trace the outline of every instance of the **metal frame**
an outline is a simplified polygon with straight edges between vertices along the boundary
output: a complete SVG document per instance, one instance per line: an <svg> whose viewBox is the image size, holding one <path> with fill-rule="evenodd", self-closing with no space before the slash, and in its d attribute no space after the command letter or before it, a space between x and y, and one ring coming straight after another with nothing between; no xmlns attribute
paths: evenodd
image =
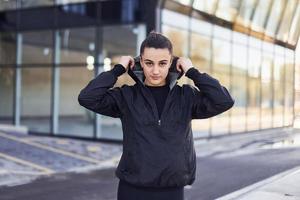
<svg viewBox="0 0 300 200"><path fill-rule="evenodd" d="M53 48L54 52L53 54L53 58L52 58L54 62L52 69L51 93L51 114L50 133L53 135L58 133L59 123L59 107L60 87L60 69L58 66L60 63L60 49L61 39L60 34L58 30L53 31L54 40L54 44Z"/></svg>
<svg viewBox="0 0 300 200"><path fill-rule="evenodd" d="M23 38L21 34L17 32L16 37L16 44L17 42L16 49L16 64L14 76L15 76L14 79L15 84L14 85L14 98L13 115L14 119L13 122L15 126L20 126L21 108L21 89L22 83L21 85L22 80L21 71L22 70L20 66L21 66L22 54L22 42Z"/></svg>

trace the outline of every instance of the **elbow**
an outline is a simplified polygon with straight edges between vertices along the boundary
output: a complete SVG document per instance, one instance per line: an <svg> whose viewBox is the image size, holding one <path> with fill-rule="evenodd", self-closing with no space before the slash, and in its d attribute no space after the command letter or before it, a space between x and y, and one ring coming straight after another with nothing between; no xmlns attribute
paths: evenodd
<svg viewBox="0 0 300 200"><path fill-rule="evenodd" d="M82 92L82 90L79 94L77 99L79 104L82 106L86 105L85 104L84 101L85 103L85 98Z"/></svg>
<svg viewBox="0 0 300 200"><path fill-rule="evenodd" d="M231 98L230 100L224 103L223 104L222 106L224 110L223 111L223 112L228 110L234 106L235 100Z"/></svg>

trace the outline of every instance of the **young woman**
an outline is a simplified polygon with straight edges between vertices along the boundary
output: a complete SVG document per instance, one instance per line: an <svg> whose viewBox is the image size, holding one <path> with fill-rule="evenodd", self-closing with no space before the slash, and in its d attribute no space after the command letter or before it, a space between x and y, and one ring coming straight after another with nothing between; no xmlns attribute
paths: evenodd
<svg viewBox="0 0 300 200"><path fill-rule="evenodd" d="M172 44L168 38L158 32L151 32L140 46L140 56L134 59L130 56L122 56L119 62L112 70L100 73L95 79L90 81L86 87L82 89L78 97L79 104L86 108L100 114L121 119L123 134L123 152L115 174L119 178L118 193L118 200L184 200L184 185L191 185L195 181L196 159L191 126L191 120L208 118L219 114L231 108L234 102L227 89L221 85L219 81L205 73L201 73L193 65L190 59L182 57L178 58L173 55ZM126 84L121 87L113 87L118 77L127 71L136 83L132 87ZM185 84L181 86L177 85L177 81L183 74L194 81L195 86Z"/></svg>

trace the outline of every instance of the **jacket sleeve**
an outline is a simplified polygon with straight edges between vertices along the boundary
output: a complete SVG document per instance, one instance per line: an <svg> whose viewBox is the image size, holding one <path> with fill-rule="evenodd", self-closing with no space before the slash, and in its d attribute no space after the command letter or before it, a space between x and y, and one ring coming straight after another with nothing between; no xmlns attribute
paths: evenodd
<svg viewBox="0 0 300 200"><path fill-rule="evenodd" d="M80 105L90 110L100 114L116 118L120 118L122 114L121 109L122 102L121 88L118 87L112 88L115 83L116 83L118 76L122 74L126 71L124 67L120 65L116 65L112 70L103 72L101 73L87 84L80 92L78 96L78 101Z"/></svg>
<svg viewBox="0 0 300 200"><path fill-rule="evenodd" d="M196 68L192 67L187 71L185 75L193 80L194 84L198 87L191 86L192 90L192 119L202 119L212 117L226 111L231 108L234 104L234 100L231 96L226 88L220 84L218 80L205 73L199 72Z"/></svg>

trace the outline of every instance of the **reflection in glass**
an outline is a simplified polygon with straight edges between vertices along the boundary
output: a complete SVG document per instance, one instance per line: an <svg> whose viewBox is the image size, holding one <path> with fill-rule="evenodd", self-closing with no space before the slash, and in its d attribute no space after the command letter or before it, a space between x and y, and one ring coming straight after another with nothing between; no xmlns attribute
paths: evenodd
<svg viewBox="0 0 300 200"><path fill-rule="evenodd" d="M56 0L38 0L40 1L34 0L16 0L21 2L20 3L20 4L22 8L36 7L39 6L49 6L53 5Z"/></svg>
<svg viewBox="0 0 300 200"><path fill-rule="evenodd" d="M275 52L274 66L273 73L273 92L274 96L273 105L273 127L279 127L283 126L284 96L284 88L285 84L284 83L285 79L284 74L285 76L284 55L284 48L276 45Z"/></svg>
<svg viewBox="0 0 300 200"><path fill-rule="evenodd" d="M210 36L212 33L212 29L213 25L212 24L195 18L191 18L191 31L208 36ZM193 14L196 18L197 15L196 12L193 12Z"/></svg>
<svg viewBox="0 0 300 200"><path fill-rule="evenodd" d="M94 0L55 0L55 3L58 4L63 4L78 3L92 1L96 1ZM50 0L48 1L52 1L54 0Z"/></svg>
<svg viewBox="0 0 300 200"><path fill-rule="evenodd" d="M229 41L231 38L231 31L229 29L216 25L213 28L213 34L215 38L224 39Z"/></svg>
<svg viewBox="0 0 300 200"><path fill-rule="evenodd" d="M252 21L252 29L256 31L262 32L264 31L264 27L265 21L266 20L270 5L271 5L271 0L266 0L262 1L258 1L258 4L255 11L254 17Z"/></svg>
<svg viewBox="0 0 300 200"><path fill-rule="evenodd" d="M295 99L294 108L295 116L294 116L297 121L295 123L295 127L299 128L300 126L299 120L300 112L300 49L300 45L299 44L297 50L296 48L295 57L295 78L295 82L294 86L295 90L294 89L295 95Z"/></svg>
<svg viewBox="0 0 300 200"><path fill-rule="evenodd" d="M212 67L213 71L212 76L219 80L219 82L223 85L228 89L230 88L230 79L229 79L231 56L230 54L231 50L231 46L229 42L222 40L214 39L213 42L213 62ZM229 112L225 112L212 118L212 124L211 128L212 132L213 135L217 135L227 133L229 132Z"/></svg>
<svg viewBox="0 0 300 200"><path fill-rule="evenodd" d="M162 23L170 26L179 28L184 29L188 29L189 20L188 16L165 9L163 9L162 14Z"/></svg>
<svg viewBox="0 0 300 200"><path fill-rule="evenodd" d="M14 93L13 95L14 87L14 68L10 67L0 67L0 98L1 96L0 105L0 124L12 124L13 122L13 105L14 99L13 101Z"/></svg>
<svg viewBox="0 0 300 200"><path fill-rule="evenodd" d="M14 64L16 61L16 37L14 33L6 32L0 32L0 64Z"/></svg>
<svg viewBox="0 0 300 200"><path fill-rule="evenodd" d="M22 33L23 37L22 52L22 64L31 64L35 63L44 64L48 64L52 63L53 42L53 38L52 31L39 31L35 32L26 32Z"/></svg>
<svg viewBox="0 0 300 200"><path fill-rule="evenodd" d="M249 131L258 130L260 125L260 71L261 57L261 53L260 51L253 48L249 48L248 77L248 88L247 109L247 131Z"/></svg>
<svg viewBox="0 0 300 200"><path fill-rule="evenodd" d="M60 31L61 45L61 51L60 55L61 63L87 63L88 56L92 56L94 59L95 41L95 29L94 27L92 28L83 28L65 29Z"/></svg>
<svg viewBox="0 0 300 200"><path fill-rule="evenodd" d="M294 12L297 7L297 0L289 0L285 9L284 15L282 19L282 22L284 22L280 24L280 28L277 37L277 39L284 41L287 41L289 36L290 27L292 22L292 17L293 19Z"/></svg>
<svg viewBox="0 0 300 200"><path fill-rule="evenodd" d="M51 68L39 67L41 68L28 68L30 67L24 68L24 66L21 70L22 77L21 90L21 125L27 126L31 132L36 132L48 134L50 131L50 119L51 111L50 113L51 103Z"/></svg>
<svg viewBox="0 0 300 200"><path fill-rule="evenodd" d="M204 36L197 33L192 33L191 36L191 44L190 57L193 63L194 67L195 67L201 72L205 72L209 74L210 74L211 51L210 43L210 38ZM210 119L203 119L199 120L193 120L192 122L192 126L194 134L194 137L201 137L208 136L210 124ZM191 85L195 86L192 80L190 82Z"/></svg>
<svg viewBox="0 0 300 200"><path fill-rule="evenodd" d="M250 24L250 20L253 10L255 7L257 0L243 0L241 3L240 9L236 19L236 21L238 24L242 24L243 26L248 27Z"/></svg>
<svg viewBox="0 0 300 200"><path fill-rule="evenodd" d="M209 73L210 71L211 54L212 54L210 45L211 42L209 37L206 37L199 34L193 33L191 35L191 44L190 57L194 65L198 67L201 72L204 72Z"/></svg>
<svg viewBox="0 0 300 200"><path fill-rule="evenodd" d="M188 32L185 30L180 29L169 27L171 26L164 25L162 28L163 32L171 41L173 45L173 54L176 56L182 57L180 56L187 57L188 55ZM178 80L178 84L180 85L191 82L190 79L185 76L184 76Z"/></svg>
<svg viewBox="0 0 300 200"><path fill-rule="evenodd" d="M262 115L261 122L261 128L263 129L272 127L272 103L273 105L272 98L272 79L273 57L271 53L268 53L264 48L261 69L261 95L262 93L261 100L261 117Z"/></svg>
<svg viewBox="0 0 300 200"><path fill-rule="evenodd" d="M247 88L247 51L246 46L235 44L233 44L232 59L232 78L231 76L232 84L231 86L232 88L231 94L235 100L235 105L231 110L231 132L233 133L238 132L242 132L246 130L246 116L247 94L246 96Z"/></svg>
<svg viewBox="0 0 300 200"><path fill-rule="evenodd" d="M294 85L294 60L293 56L294 52L292 50L286 49L284 50L286 51L285 54L286 56L285 61L286 59L285 68L285 92L284 111L284 126L287 126L292 125L293 119L293 95L294 89L293 91Z"/></svg>
<svg viewBox="0 0 300 200"><path fill-rule="evenodd" d="M238 13L238 9L240 4L240 0L219 0L217 9L216 14L216 16L224 19L228 21L233 21L233 20L237 14Z"/></svg>
<svg viewBox="0 0 300 200"><path fill-rule="evenodd" d="M7 10L15 10L16 8L16 2L15 0L3 1L4 0L0 1L0 11Z"/></svg>
<svg viewBox="0 0 300 200"><path fill-rule="evenodd" d="M273 5L272 6L270 15L267 23L266 30L266 34L274 37L276 31L279 24L281 23L280 18L282 15L282 13L284 10L286 2L286 0L275 0L277 1L273 1Z"/></svg>
<svg viewBox="0 0 300 200"><path fill-rule="evenodd" d="M193 4L193 8L201 11L206 12L210 14L214 14L217 7L217 1L219 0L194 0Z"/></svg>
<svg viewBox="0 0 300 200"><path fill-rule="evenodd" d="M193 0L173 0L180 3L186 5L190 6L191 5L191 1Z"/></svg>
<svg viewBox="0 0 300 200"><path fill-rule="evenodd" d="M119 61L121 55L129 55L136 56L138 47L137 46L138 35L139 33L134 25L125 25L121 26L120 25L116 26L107 26L103 27L103 44L102 55L104 59L111 59L111 68ZM101 119L101 138L122 139L123 135L122 134L122 130L121 123L120 119L108 117L109 116L100 115ZM132 79L128 74L129 73L125 73L119 77L114 87L120 87L125 84L129 85L133 85L135 83ZM126 38L126 40L123 39Z"/></svg>
<svg viewBox="0 0 300 200"><path fill-rule="evenodd" d="M93 137L93 126L94 112L90 111L79 105L78 100L78 95L81 89L87 85L89 81L93 79L94 75L94 69L90 70L85 66L80 67L60 67L60 74L59 111L59 127L58 134L85 137Z"/></svg>
<svg viewBox="0 0 300 200"><path fill-rule="evenodd" d="M290 30L288 43L293 44L291 45L295 45L297 42L300 35L300 2L297 7L297 10L293 19L292 24Z"/></svg>

